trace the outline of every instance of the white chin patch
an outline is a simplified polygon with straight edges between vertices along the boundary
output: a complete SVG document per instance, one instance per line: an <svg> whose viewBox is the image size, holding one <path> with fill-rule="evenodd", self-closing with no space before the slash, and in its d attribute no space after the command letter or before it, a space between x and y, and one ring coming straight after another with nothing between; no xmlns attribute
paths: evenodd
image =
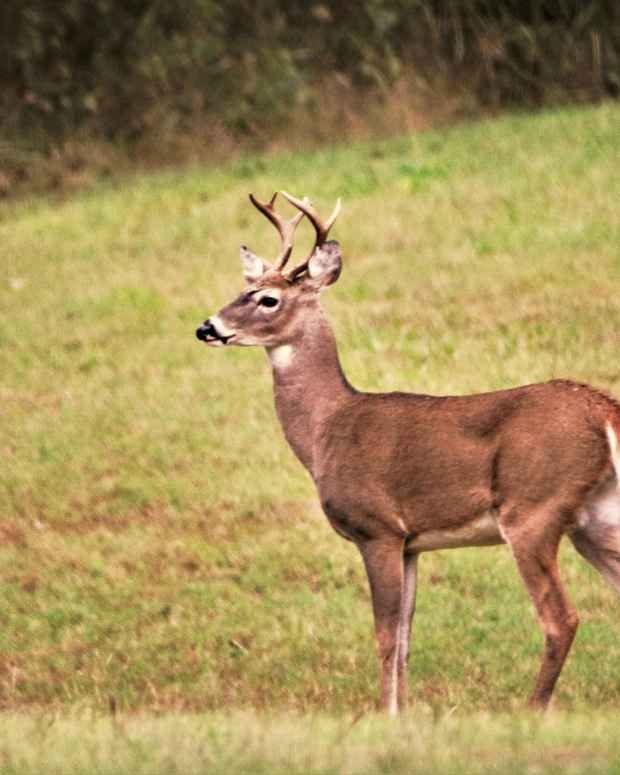
<svg viewBox="0 0 620 775"><path fill-rule="evenodd" d="M294 358L294 348L290 345L282 345L270 348L269 347L268 353L273 367L279 370L288 368L291 364Z"/></svg>

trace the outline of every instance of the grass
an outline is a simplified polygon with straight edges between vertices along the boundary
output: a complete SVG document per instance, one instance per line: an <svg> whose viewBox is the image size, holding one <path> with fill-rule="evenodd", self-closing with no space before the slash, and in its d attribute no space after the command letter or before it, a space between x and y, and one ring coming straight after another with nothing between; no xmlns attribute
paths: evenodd
<svg viewBox="0 0 620 775"><path fill-rule="evenodd" d="M0 706L5 712L0 772L33 771L59 740L85 740L84 756L105 757L106 746L119 745L118 772L137 750L99 715L114 707L118 713L164 714L163 719L126 721L140 739L163 741L152 756L173 757L179 725L189 724L187 755L207 764L210 740L237 740L239 771L284 772L282 761L265 757L263 770L247 763L280 736L300 741L288 771L347 771L336 744L322 753L313 749L314 723L335 741L344 734L341 714L371 711L377 689L377 670L366 582L356 550L333 533L318 510L311 483L286 446L274 415L265 354L247 349L208 351L194 340L194 327L229 301L242 285L236 246L246 242L265 257L275 254L275 234L246 202L249 190L263 197L280 188L312 196L323 212L341 195L345 205L335 232L346 258L342 279L325 296L347 374L359 389L464 394L568 375L619 393L620 267L619 178L617 172L620 108L610 105L505 118L407 137L269 158L248 157L228 167L145 176L119 187L104 186L62 203L36 198L0 208L0 555ZM366 744L389 758L383 739L394 743L394 773L413 751L430 770L440 760L414 746L438 746L455 732L454 755L441 771L458 772L474 728L490 729L489 756L495 757L505 736L517 735L519 761L538 772L536 749L600 751L592 766L618 759L617 713L620 709L620 610L612 591L568 549L562 555L563 574L583 622L557 690L557 724L530 733L527 721L508 722L503 715L521 706L536 673L541 640L530 605L505 548L435 553L423 557L411 672L414 700L407 736L375 719L356 725L343 750ZM45 714L62 715L30 750L30 724L45 730ZM565 769L578 771L583 759L568 753ZM311 240L310 230L302 226L299 253ZM350 772L374 771L367 765L359 757ZM594 721L570 743L579 721ZM256 744L236 734L247 727ZM75 772L89 769L76 758Z"/></svg>
<svg viewBox="0 0 620 775"><path fill-rule="evenodd" d="M239 712L227 715L140 717L119 722L109 719L5 717L0 753L0 772L5 775L47 772L51 775L116 775L123 772L139 775L150 773L228 775L233 772L251 775L398 775L402 773L445 773L449 775L492 773L511 775L567 775L617 775L620 771L620 735L617 715L593 719L589 715L557 716L542 721L529 716L506 717L479 713L464 719L448 714L437 718L427 715L391 720L372 716L352 725L350 717L337 719L323 716L262 716Z"/></svg>

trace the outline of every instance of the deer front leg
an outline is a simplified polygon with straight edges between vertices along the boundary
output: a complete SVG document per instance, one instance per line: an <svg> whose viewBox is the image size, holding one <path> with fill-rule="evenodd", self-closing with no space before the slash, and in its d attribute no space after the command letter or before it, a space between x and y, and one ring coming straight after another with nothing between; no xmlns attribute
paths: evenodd
<svg viewBox="0 0 620 775"><path fill-rule="evenodd" d="M407 670L409 658L412 622L415 611L417 584L417 554L406 554L403 558L403 588L398 637L397 674L398 688L398 707L400 711L404 710L408 703L408 675Z"/></svg>
<svg viewBox="0 0 620 775"><path fill-rule="evenodd" d="M398 663L399 639L403 594L403 539L376 539L367 542L359 547L363 558L370 585L381 673L380 708L391 715L396 715L398 711Z"/></svg>

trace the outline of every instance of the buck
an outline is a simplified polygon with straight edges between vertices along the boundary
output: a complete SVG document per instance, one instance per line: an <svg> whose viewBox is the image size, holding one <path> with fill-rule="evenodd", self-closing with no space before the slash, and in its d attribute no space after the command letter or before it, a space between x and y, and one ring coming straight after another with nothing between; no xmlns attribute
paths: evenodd
<svg viewBox="0 0 620 775"><path fill-rule="evenodd" d="M289 444L314 481L324 513L335 531L358 546L369 579L381 671L380 706L392 715L406 706L411 627L415 606L417 557L423 552L449 548L508 544L534 606L544 635L544 651L529 705L543 709L547 706L577 630L579 620L560 579L557 558L560 541L566 534L579 552L620 592L620 455L618 450L620 404L599 390L564 379L475 395L438 397L412 393L365 393L350 386L340 365L334 334L320 304L320 293L340 277L342 263L339 243L326 238L339 213L340 201L327 221L323 221L308 200L281 193L299 212L288 221L275 210L276 193L267 204L250 195L251 202L278 229L282 249L273 265L241 246L241 259L247 286L238 297L197 329L196 336L210 346L257 345L265 347L272 366L276 412ZM295 229L305 215L316 231L316 243L304 261L287 271Z"/></svg>

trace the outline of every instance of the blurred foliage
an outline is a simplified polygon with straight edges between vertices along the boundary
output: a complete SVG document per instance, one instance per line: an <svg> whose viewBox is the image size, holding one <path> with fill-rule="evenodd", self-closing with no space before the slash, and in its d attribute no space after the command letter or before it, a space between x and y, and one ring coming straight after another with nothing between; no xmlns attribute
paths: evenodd
<svg viewBox="0 0 620 775"><path fill-rule="evenodd" d="M278 0L112 0L15 0L0 5L0 136L14 137L25 131L42 141L67 136L82 128L108 139L134 140L153 132L183 133L197 117L207 118L232 135L256 135L284 120L296 106L313 107L320 114L321 85L329 78L357 90L386 91L400 77L416 78L422 89L465 92L470 107L515 104L538 104L552 100L587 100L617 94L620 89L620 4L614 0L324 0L289 3Z"/></svg>

